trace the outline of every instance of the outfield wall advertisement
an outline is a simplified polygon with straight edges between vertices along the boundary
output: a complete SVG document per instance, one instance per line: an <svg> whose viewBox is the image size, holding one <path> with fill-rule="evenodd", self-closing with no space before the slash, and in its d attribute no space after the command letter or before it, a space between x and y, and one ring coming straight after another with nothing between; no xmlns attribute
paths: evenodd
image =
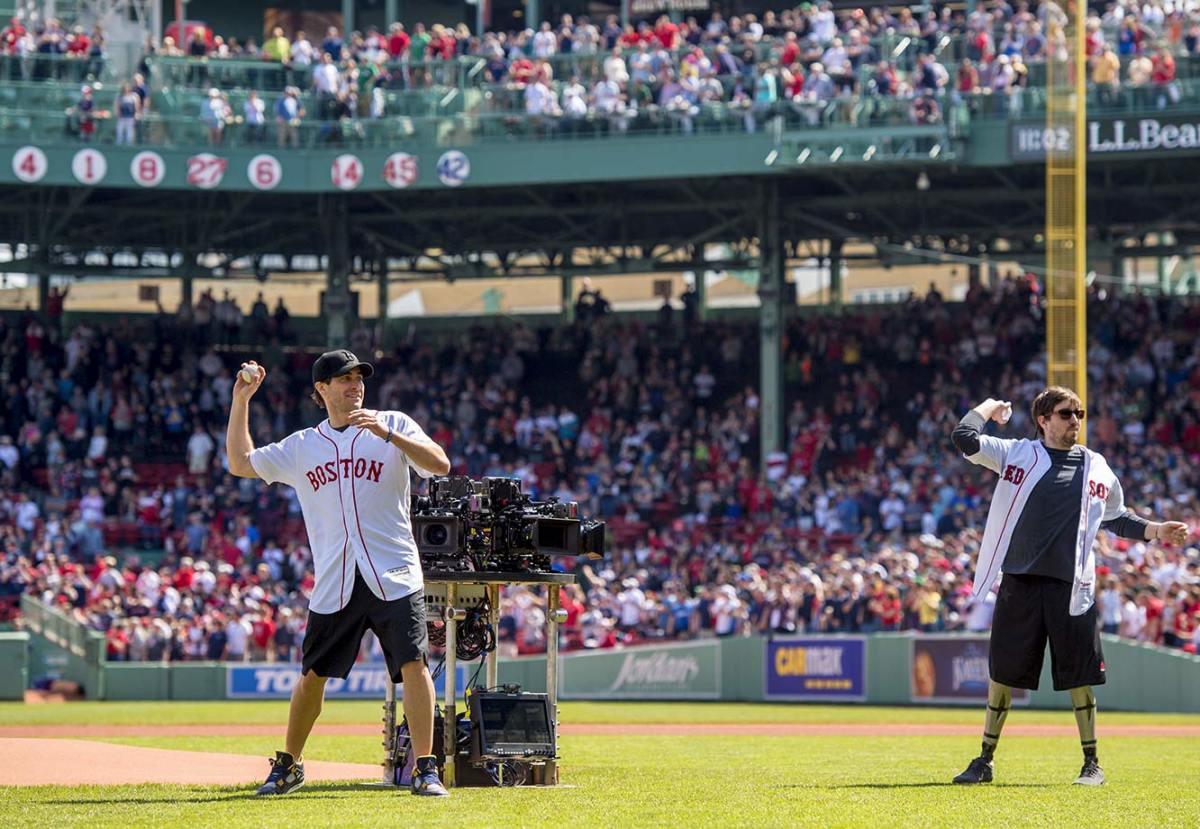
<svg viewBox="0 0 1200 829"><path fill-rule="evenodd" d="M866 637L814 637L765 640L765 671L764 698L770 700L799 700L861 702L866 700Z"/></svg>
<svg viewBox="0 0 1200 829"><path fill-rule="evenodd" d="M641 647L626 650L594 651L561 657L559 663L560 699L720 699L721 693L720 647L716 639L678 645Z"/></svg>
<svg viewBox="0 0 1200 829"><path fill-rule="evenodd" d="M226 675L227 697L231 699L267 699L290 698L293 689L300 676L301 665L292 663L247 663L228 665ZM335 699L368 699L383 700L390 678L383 662L363 662L355 665L346 679L332 678L326 682L325 697ZM457 689L461 692L468 680L466 666L459 665ZM434 684L440 699L444 691L445 682L442 674ZM403 685L397 687L397 699L401 698Z"/></svg>
<svg viewBox="0 0 1200 829"><path fill-rule="evenodd" d="M989 637L939 636L935 634L917 636L912 638L911 681L912 702L921 703L975 703L987 701L989 670L988 656L989 648ZM1012 689L1013 702L1024 703L1029 702L1029 691L1022 689Z"/></svg>

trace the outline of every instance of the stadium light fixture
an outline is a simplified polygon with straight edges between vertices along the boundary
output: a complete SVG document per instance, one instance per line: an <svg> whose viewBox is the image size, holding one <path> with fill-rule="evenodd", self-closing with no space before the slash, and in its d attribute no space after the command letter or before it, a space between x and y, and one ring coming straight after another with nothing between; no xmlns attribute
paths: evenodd
<svg viewBox="0 0 1200 829"><path fill-rule="evenodd" d="M765 166L772 166L778 158L778 150L773 150L769 152L764 161Z"/></svg>
<svg viewBox="0 0 1200 829"><path fill-rule="evenodd" d="M929 156L931 159L935 159L939 156L941 151L941 147L940 143L935 143L929 152Z"/></svg>
<svg viewBox="0 0 1200 829"><path fill-rule="evenodd" d="M810 158L811 154L811 148L804 148L795 159L798 164L804 164Z"/></svg>
<svg viewBox="0 0 1200 829"><path fill-rule="evenodd" d="M923 169L919 174L916 180L916 189L920 191L926 191L930 189L930 180L926 172Z"/></svg>
<svg viewBox="0 0 1200 829"><path fill-rule="evenodd" d="M869 161L875 155L876 151L876 145L870 145L866 151L863 156L863 161Z"/></svg>
<svg viewBox="0 0 1200 829"><path fill-rule="evenodd" d="M844 148L840 145L830 154L829 158L831 162L835 162L839 160L843 154Z"/></svg>

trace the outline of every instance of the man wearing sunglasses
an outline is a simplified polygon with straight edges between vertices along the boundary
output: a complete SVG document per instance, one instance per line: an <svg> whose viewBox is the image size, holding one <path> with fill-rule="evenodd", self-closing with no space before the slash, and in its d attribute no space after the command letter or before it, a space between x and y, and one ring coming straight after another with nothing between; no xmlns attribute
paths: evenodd
<svg viewBox="0 0 1200 829"><path fill-rule="evenodd" d="M1076 785L1101 785L1105 779L1096 754L1095 720L1096 702L1090 687L1106 682L1095 596L1095 562L1092 547L1100 528L1137 541L1161 541L1182 545L1190 532L1184 522L1148 522L1124 508L1122 486L1102 456L1077 443L1085 411L1077 393L1054 385L1040 392L1031 406L1036 432L1034 439L1001 439L982 433L989 419L1005 425L1011 414L1011 403L989 398L966 414L952 434L953 443L969 461L999 474L980 547L972 592L974 601L987 594L1002 569L1004 574L996 601L989 650L990 680L982 752L953 782L964 784L992 782L993 756L1012 698L1011 688L1038 688L1046 642L1050 642L1054 690L1070 692L1085 759Z"/></svg>

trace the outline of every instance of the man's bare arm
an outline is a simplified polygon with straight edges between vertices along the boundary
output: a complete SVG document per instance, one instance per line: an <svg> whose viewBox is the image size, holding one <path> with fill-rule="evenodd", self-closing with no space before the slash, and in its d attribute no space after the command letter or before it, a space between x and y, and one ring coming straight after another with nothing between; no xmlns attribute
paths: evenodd
<svg viewBox="0 0 1200 829"><path fill-rule="evenodd" d="M249 459L250 454L254 449L248 422L248 408L250 399L265 379L266 370L253 361L242 365L256 372L257 377L254 383L247 383L239 370L233 392L227 434L226 450L230 472L235 476L249 478L259 477Z"/></svg>

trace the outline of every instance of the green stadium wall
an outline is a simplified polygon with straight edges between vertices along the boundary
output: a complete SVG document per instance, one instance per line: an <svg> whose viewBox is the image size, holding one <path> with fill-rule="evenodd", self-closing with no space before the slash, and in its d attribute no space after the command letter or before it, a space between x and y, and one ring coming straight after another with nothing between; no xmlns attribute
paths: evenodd
<svg viewBox="0 0 1200 829"><path fill-rule="evenodd" d="M986 685L986 636L959 634L925 636L902 633L885 633L868 636L748 637L703 640L617 650L574 652L559 657L559 686L561 699L763 701L840 701L882 705L958 704L977 707L983 703L981 687ZM29 632L0 633L0 699L20 699L26 686L47 676L80 682L90 699L129 700L217 700L226 698L226 664L211 662L157 664L104 662L102 635L69 631L69 620L51 611L25 624ZM1173 650L1103 636L1108 682L1096 688L1097 701L1106 710L1200 713L1200 657ZM546 691L546 657L537 656L500 660L499 682L517 684L529 692ZM927 651L934 642L945 663L938 668L938 691L926 690L924 699L917 696L913 671L915 650ZM1035 708L1060 709L1067 706L1066 694L1054 691L1047 652L1039 686L1017 704ZM772 675L766 656L772 642L808 654L807 671L790 663L792 676ZM846 696L780 692L780 683L794 689L812 677L819 683L847 683ZM819 655L848 647L850 656L830 674Z"/></svg>
<svg viewBox="0 0 1200 829"><path fill-rule="evenodd" d="M29 646L30 634L22 632L2 632L0 636L0 700L23 700L25 691L29 682L28 664L29 660Z"/></svg>

